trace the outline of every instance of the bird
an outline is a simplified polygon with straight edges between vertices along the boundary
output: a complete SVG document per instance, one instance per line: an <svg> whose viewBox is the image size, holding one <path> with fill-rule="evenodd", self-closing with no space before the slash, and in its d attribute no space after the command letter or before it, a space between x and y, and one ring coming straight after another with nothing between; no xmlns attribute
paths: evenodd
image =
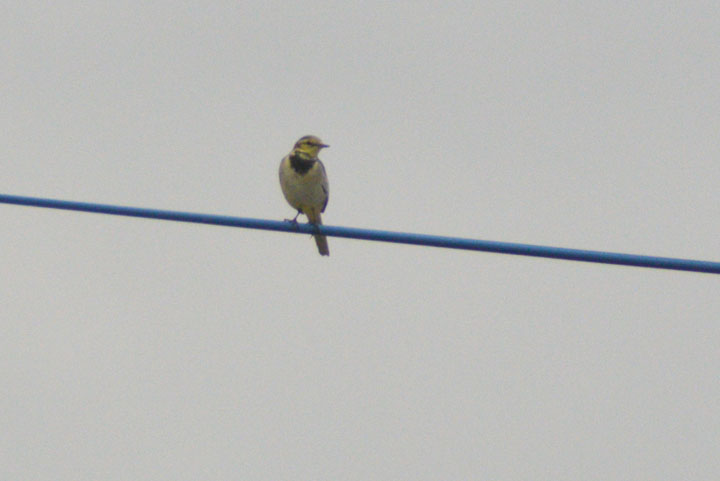
<svg viewBox="0 0 720 481"><path fill-rule="evenodd" d="M292 207L297 210L297 214L291 222L297 222L297 218L301 213L307 216L309 223L316 225L322 225L321 213L325 211L329 197L329 185L325 167L318 157L319 152L329 146L313 135L307 135L300 138L294 145L290 153L282 159L279 169L279 178L282 191L285 198ZM329 256L329 249L326 236L313 234L320 256Z"/></svg>

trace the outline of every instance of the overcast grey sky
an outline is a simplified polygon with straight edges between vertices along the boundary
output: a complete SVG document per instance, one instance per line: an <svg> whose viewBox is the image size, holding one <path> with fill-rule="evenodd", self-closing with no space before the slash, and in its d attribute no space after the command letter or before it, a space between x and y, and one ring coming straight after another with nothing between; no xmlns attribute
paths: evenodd
<svg viewBox="0 0 720 481"><path fill-rule="evenodd" d="M340 480L397 479L598 480L714 480L720 478L720 278L716 276L475 253L330 238L331 258L320 258L310 237L0 205L3 232L0 251L3 333L0 337L0 478L7 480ZM326 224L718 261L720 257L720 18L716 1L562 2L392 2L264 1L46 2L9 0L0 15L1 193L273 219L294 215L281 195L276 173L279 162L301 135L316 134L332 146L322 153L332 188Z"/></svg>

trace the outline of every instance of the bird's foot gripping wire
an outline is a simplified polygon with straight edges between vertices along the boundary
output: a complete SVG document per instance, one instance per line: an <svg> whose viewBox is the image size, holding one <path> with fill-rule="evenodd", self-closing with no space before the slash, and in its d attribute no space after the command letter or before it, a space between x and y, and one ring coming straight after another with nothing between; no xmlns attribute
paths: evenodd
<svg viewBox="0 0 720 481"><path fill-rule="evenodd" d="M294 218L292 219L284 219L285 222L288 222L296 226L298 225L297 217L301 214L301 211L298 211L298 212Z"/></svg>

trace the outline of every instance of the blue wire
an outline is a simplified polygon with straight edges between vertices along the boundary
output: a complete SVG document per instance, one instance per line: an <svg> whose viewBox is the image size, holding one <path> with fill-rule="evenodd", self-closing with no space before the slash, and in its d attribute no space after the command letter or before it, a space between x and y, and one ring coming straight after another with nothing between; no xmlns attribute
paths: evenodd
<svg viewBox="0 0 720 481"><path fill-rule="evenodd" d="M146 218L226 226L239 227L308 234L318 233L329 236L378 241L479 251L608 264L720 274L720 262L703 261L606 252L480 240L418 234L364 229L324 225L296 224L289 222L162 210L38 198L0 194L0 203Z"/></svg>

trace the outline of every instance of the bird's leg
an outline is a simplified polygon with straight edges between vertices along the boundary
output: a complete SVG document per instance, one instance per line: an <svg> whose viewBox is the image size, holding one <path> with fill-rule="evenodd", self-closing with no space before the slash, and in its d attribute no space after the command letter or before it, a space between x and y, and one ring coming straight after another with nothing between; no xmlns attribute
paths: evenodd
<svg viewBox="0 0 720 481"><path fill-rule="evenodd" d="M296 215L293 219L285 219L286 222L289 222L293 224L298 224L297 217L303 212L300 210L299 209Z"/></svg>

